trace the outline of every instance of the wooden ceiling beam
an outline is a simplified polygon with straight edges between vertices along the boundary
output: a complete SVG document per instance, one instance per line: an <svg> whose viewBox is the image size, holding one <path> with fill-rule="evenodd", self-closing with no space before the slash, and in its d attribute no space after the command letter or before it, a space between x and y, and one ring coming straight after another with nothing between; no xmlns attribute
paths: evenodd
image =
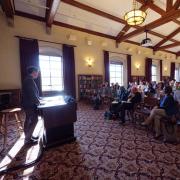
<svg viewBox="0 0 180 180"><path fill-rule="evenodd" d="M76 30L90 34L91 34L102 37L115 40L115 36L113 36L105 34L95 31L90 30L76 26L64 23L58 21L54 21L53 24L59 26L71 29Z"/></svg>
<svg viewBox="0 0 180 180"><path fill-rule="evenodd" d="M71 29L76 30L90 34L102 37L114 40L116 40L116 37L114 36L109 35L101 33L94 31L89 30L75 26L59 22L55 21L54 20L53 24L58 26L67 28ZM45 18L39 16L31 15L33 14L24 13L16 11L15 11L17 16L19 16L27 18L36 20L41 22L45 22ZM139 45L139 43L132 41L128 40L124 41L131 44ZM177 54L171 51L166 50L162 50L162 51L174 54L176 55Z"/></svg>
<svg viewBox="0 0 180 180"><path fill-rule="evenodd" d="M51 28L52 24L53 24L54 18L59 6L61 0L47 0L47 5L48 9L46 11L46 27Z"/></svg>
<svg viewBox="0 0 180 180"><path fill-rule="evenodd" d="M172 16L173 17L176 18L180 17L180 10L172 10L170 11L162 17L150 23L145 26L141 27L138 29L132 32L127 34L128 35L123 36L120 41L123 41L135 36L143 32L147 29L148 30L150 30L157 27L158 26L160 26L170 21L171 21Z"/></svg>
<svg viewBox="0 0 180 180"><path fill-rule="evenodd" d="M118 22L122 24L123 24L127 25L126 21L120 18L109 14L94 8L84 4L78 2L73 0L61 0L61 2L65 3L78 8L92 13L108 19ZM150 34L154 35L158 37L164 38L166 37L161 34L151 31L149 31L149 35ZM132 26L137 29L138 28L141 26ZM173 42L177 42L176 40L172 39L170 40ZM150 4L152 3L148 3L148 7L149 5Z"/></svg>
<svg viewBox="0 0 180 180"><path fill-rule="evenodd" d="M107 13L102 11L89 6L81 3L77 1L71 0L60 0L65 3L81 9L92 13L98 15L112 20L123 24L126 24L126 21L120 18Z"/></svg>
<svg viewBox="0 0 180 180"><path fill-rule="evenodd" d="M172 9L173 5L173 0L166 0L166 12L170 11Z"/></svg>
<svg viewBox="0 0 180 180"><path fill-rule="evenodd" d="M153 3L149 3L148 5L150 9L151 9L156 12L162 16L166 14L166 11L165 11L158 6ZM180 21L176 19L172 18L172 21L179 25L180 23ZM144 3L144 0L135 0L138 2L142 4ZM177 7L178 3L177 1L180 1L180 0L177 0L175 4L176 4ZM175 8L175 5L172 7Z"/></svg>
<svg viewBox="0 0 180 180"><path fill-rule="evenodd" d="M121 38L122 36L123 38L123 36L127 31L128 33L128 31L131 27L131 26L127 24L127 26L126 24L123 28L118 34L116 38L118 42ZM146 11L148 8L147 4L149 4L147 3L151 1L146 1L148 2L144 4L139 8L143 11ZM120 42L119 41L119 43L120 43Z"/></svg>
<svg viewBox="0 0 180 180"><path fill-rule="evenodd" d="M176 53L177 57L180 56L180 51L179 51Z"/></svg>
<svg viewBox="0 0 180 180"><path fill-rule="evenodd" d="M163 15L167 12L165 11L158 6L156 5L152 2L153 3L148 3L149 8L161 15ZM138 2L142 4L144 4L144 0L135 0Z"/></svg>
<svg viewBox="0 0 180 180"><path fill-rule="evenodd" d="M180 0L176 0L176 2L175 2L173 7L174 9L178 9L180 6Z"/></svg>
<svg viewBox="0 0 180 180"><path fill-rule="evenodd" d="M9 18L13 19L14 17L14 12L13 7L11 3L11 0L5 0L1 2L2 8L5 13L7 18Z"/></svg>
<svg viewBox="0 0 180 180"><path fill-rule="evenodd" d="M7 18L7 22L8 26L9 26L13 27L14 25L14 10L12 5L11 0L5 0L1 2L2 9L5 13Z"/></svg>
<svg viewBox="0 0 180 180"><path fill-rule="evenodd" d="M162 46L156 49L156 50L160 50L167 49L178 46L180 46L180 42L176 42L178 43L173 43L168 45Z"/></svg>
<svg viewBox="0 0 180 180"><path fill-rule="evenodd" d="M180 33L180 27L178 28L173 32L170 34L165 38L154 46L154 50L158 49L159 47L173 37L177 34Z"/></svg>

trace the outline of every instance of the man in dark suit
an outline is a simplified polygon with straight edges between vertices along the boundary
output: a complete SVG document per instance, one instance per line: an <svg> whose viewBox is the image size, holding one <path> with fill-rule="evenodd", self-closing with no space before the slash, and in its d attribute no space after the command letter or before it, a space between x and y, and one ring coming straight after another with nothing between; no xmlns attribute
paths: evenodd
<svg viewBox="0 0 180 180"><path fill-rule="evenodd" d="M172 87L170 86L166 86L164 90L165 96L161 99L159 107L157 106L152 109L150 114L149 116L141 125L145 126L151 124L153 121L156 135L155 133L155 138L158 138L161 134L161 127L160 120L163 116L164 117L170 116L171 117L177 113L178 111L176 104L172 95Z"/></svg>
<svg viewBox="0 0 180 180"><path fill-rule="evenodd" d="M22 106L25 112L26 116L24 124L25 142L25 144L33 144L37 143L37 137L33 139L32 135L38 121L37 107L40 103L39 98L39 91L35 82L34 79L38 78L39 73L39 69L36 67L35 67L32 66L27 68L28 75L25 79L22 85Z"/></svg>
<svg viewBox="0 0 180 180"><path fill-rule="evenodd" d="M120 124L124 124L125 122L125 111L128 110L133 110L133 109L135 105L136 104L140 102L141 102L142 96L141 98L141 93L139 92L138 91L137 87L132 87L131 90L131 94L128 99L127 102L123 102L123 103L119 105L118 110L120 113Z"/></svg>

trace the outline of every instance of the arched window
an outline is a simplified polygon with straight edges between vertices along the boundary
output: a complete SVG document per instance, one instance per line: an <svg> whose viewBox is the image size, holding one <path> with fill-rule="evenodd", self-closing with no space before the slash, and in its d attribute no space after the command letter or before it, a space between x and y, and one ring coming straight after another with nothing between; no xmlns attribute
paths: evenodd
<svg viewBox="0 0 180 180"><path fill-rule="evenodd" d="M109 69L110 75L110 83L117 83L121 86L127 86L127 55L116 53L109 53L110 65Z"/></svg>
<svg viewBox="0 0 180 180"><path fill-rule="evenodd" d="M43 42L39 42L39 61L41 73L41 80L42 90L43 92L62 91L64 90L63 68L63 66L62 49L62 45Z"/></svg>

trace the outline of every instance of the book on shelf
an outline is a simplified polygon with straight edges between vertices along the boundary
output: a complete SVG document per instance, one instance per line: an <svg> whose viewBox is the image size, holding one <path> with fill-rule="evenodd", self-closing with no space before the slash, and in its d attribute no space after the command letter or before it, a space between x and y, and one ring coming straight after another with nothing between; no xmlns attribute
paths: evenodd
<svg viewBox="0 0 180 180"><path fill-rule="evenodd" d="M101 75L86 75L82 74L84 75L78 75L79 89L79 98L82 99L90 98L93 94L98 92L98 90L101 86L101 85L103 82L103 76Z"/></svg>

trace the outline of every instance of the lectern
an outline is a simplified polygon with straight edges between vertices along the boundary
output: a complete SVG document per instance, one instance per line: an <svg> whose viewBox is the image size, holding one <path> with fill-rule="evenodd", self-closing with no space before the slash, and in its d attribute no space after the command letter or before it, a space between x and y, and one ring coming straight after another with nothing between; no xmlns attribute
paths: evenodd
<svg viewBox="0 0 180 180"><path fill-rule="evenodd" d="M43 120L44 125L43 142L44 147L46 148L62 144L68 142L75 141L76 139L74 135L74 123L77 119L76 110L77 105L75 101L73 101L65 100L65 96L56 96L52 97L49 97L43 98L43 102L46 102L42 105L38 105L38 109Z"/></svg>

